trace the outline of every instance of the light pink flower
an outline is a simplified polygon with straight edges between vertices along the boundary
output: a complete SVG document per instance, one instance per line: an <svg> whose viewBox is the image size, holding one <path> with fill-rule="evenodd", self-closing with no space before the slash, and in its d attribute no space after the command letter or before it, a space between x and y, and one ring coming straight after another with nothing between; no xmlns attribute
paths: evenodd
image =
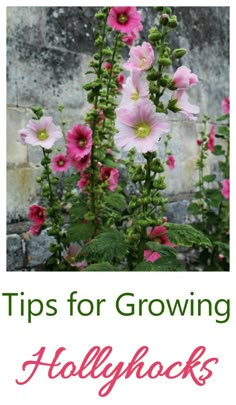
<svg viewBox="0 0 236 405"><path fill-rule="evenodd" d="M156 150L160 136L169 132L170 128L166 115L161 113L156 113L155 105L149 100L141 100L128 108L120 106L116 111L117 112L116 127L118 131L114 138L115 143L117 147L128 151L134 148L140 153L144 153Z"/></svg>
<svg viewBox="0 0 236 405"><path fill-rule="evenodd" d="M186 116L191 120L196 120L196 119L195 115L199 113L199 107L195 105L193 105L189 102L187 93L182 89L178 89L174 94L173 98L177 99L176 107L180 110L180 112L184 114Z"/></svg>
<svg viewBox="0 0 236 405"><path fill-rule="evenodd" d="M41 225L34 225L29 229L29 233L33 235L34 236L39 236L42 230Z"/></svg>
<svg viewBox="0 0 236 405"><path fill-rule="evenodd" d="M150 250L145 250L144 253L144 257L146 261L154 263L152 262L154 262L160 258L161 258L161 256L158 252L154 252Z"/></svg>
<svg viewBox="0 0 236 405"><path fill-rule="evenodd" d="M44 207L33 204L35 205L30 206L28 216L28 218L32 220L35 224L36 225L41 225L45 222L46 218L46 212Z"/></svg>
<svg viewBox="0 0 236 405"><path fill-rule="evenodd" d="M85 156L89 154L91 152L92 144L92 131L90 127L79 124L73 127L67 132L66 141L67 155L71 158L77 160L81 159Z"/></svg>
<svg viewBox="0 0 236 405"><path fill-rule="evenodd" d="M216 125L212 125L210 130L210 134L208 139L207 146L208 150L211 150L209 151L214 152L215 140L215 133Z"/></svg>
<svg viewBox="0 0 236 405"><path fill-rule="evenodd" d="M127 33L128 34L134 31L137 27L138 26L140 26L141 20L141 14L137 11L136 7L112 7L109 13L108 17L107 24L113 28L113 30L119 31L123 33Z"/></svg>
<svg viewBox="0 0 236 405"><path fill-rule="evenodd" d="M81 262L76 262L76 258L79 253L81 249L81 247L80 245L76 243L72 243L67 249L63 256L66 261L73 267L75 267L79 270L82 270L87 267L87 263L85 260Z"/></svg>
<svg viewBox="0 0 236 405"><path fill-rule="evenodd" d="M225 97L222 101L222 109L224 113L225 114L230 114L230 101L229 97Z"/></svg>
<svg viewBox="0 0 236 405"><path fill-rule="evenodd" d="M172 171L175 167L175 159L173 155L169 155L167 159L167 164Z"/></svg>
<svg viewBox="0 0 236 405"><path fill-rule="evenodd" d="M65 172L68 168L70 164L69 161L68 157L61 153L56 155L52 158L52 167L55 172Z"/></svg>
<svg viewBox="0 0 236 405"><path fill-rule="evenodd" d="M225 199L229 199L230 197L230 180L228 179L224 179L222 183L222 188L221 192Z"/></svg>
<svg viewBox="0 0 236 405"><path fill-rule="evenodd" d="M125 69L131 70L135 69L140 71L144 70L148 70L152 65L154 61L154 52L152 47L149 43L145 42L140 46L132 47L129 53L130 57L128 61L124 66Z"/></svg>
<svg viewBox="0 0 236 405"><path fill-rule="evenodd" d="M189 87L198 83L198 78L196 74L191 73L191 71L188 67L184 66L180 66L176 71L173 77L173 82L175 87L178 88L185 89Z"/></svg>
<svg viewBox="0 0 236 405"><path fill-rule="evenodd" d="M169 241L168 236L168 232L166 228L164 226L160 225L153 228L152 227L148 227L147 230L147 236L148 236L150 240L155 241L161 244L172 247L176 247L177 246L173 243Z"/></svg>
<svg viewBox="0 0 236 405"><path fill-rule="evenodd" d="M71 165L72 166L78 171L83 171L89 166L91 158L91 154L89 153L90 154L86 155L80 159L74 159L69 156L69 161Z"/></svg>
<svg viewBox="0 0 236 405"><path fill-rule="evenodd" d="M102 167L100 171L100 180L103 182L108 182L108 190L113 191L117 188L119 175L119 171L117 169L113 168L106 167Z"/></svg>
<svg viewBox="0 0 236 405"><path fill-rule="evenodd" d="M131 72L131 76L129 77L128 78L123 86L123 92L122 90L123 97L121 103L125 103L130 102L132 103L144 98L148 97L149 93L149 84L147 80L145 78L142 72L136 70L135 72L135 70Z"/></svg>
<svg viewBox="0 0 236 405"><path fill-rule="evenodd" d="M89 183L89 175L82 172L81 174L81 178L80 179L77 183L78 186L82 191L88 193L85 190L86 185Z"/></svg>
<svg viewBox="0 0 236 405"><path fill-rule="evenodd" d="M60 127L55 125L53 122L53 118L48 116L42 116L39 120L31 119L27 124L26 128L20 130L21 141L25 144L29 144L35 146L40 146L46 149L50 149L57 140L63 136Z"/></svg>

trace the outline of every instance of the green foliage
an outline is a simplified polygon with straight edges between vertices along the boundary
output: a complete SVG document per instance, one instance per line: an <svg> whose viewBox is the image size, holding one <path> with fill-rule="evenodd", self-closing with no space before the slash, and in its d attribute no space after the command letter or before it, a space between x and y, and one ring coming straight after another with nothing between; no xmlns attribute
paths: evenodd
<svg viewBox="0 0 236 405"><path fill-rule="evenodd" d="M138 264L134 270L135 271L141 272L148 271L156 272L161 271L159 272L164 272L169 271L167 272L174 271L184 271L186 270L184 264L180 261L174 256L164 256L166 257L162 257L154 262L154 263L144 261Z"/></svg>
<svg viewBox="0 0 236 405"><path fill-rule="evenodd" d="M203 181L206 182L210 183L211 182L215 180L216 179L216 175L214 174L210 174L212 175L207 175L203 177Z"/></svg>
<svg viewBox="0 0 236 405"><path fill-rule="evenodd" d="M91 261L95 261L99 260L106 261L110 261L110 262L114 259L120 259L124 258L127 252L127 245L123 233L119 232L120 231L114 229L100 234L94 238L91 242L84 246L81 251L81 254L85 254L86 260Z"/></svg>
<svg viewBox="0 0 236 405"><path fill-rule="evenodd" d="M85 271L114 271L115 269L113 265L112 265L108 262L102 262L100 263L92 264L88 266L83 270Z"/></svg>
<svg viewBox="0 0 236 405"><path fill-rule="evenodd" d="M123 211L126 207L127 206L125 198L123 194L116 192L110 192L106 194L104 198L105 203L110 207L119 211Z"/></svg>
<svg viewBox="0 0 236 405"><path fill-rule="evenodd" d="M95 228L93 222L89 221L86 223L80 223L70 224L68 228L68 240L70 243L73 242L77 242L86 241L92 237L94 233Z"/></svg>
<svg viewBox="0 0 236 405"><path fill-rule="evenodd" d="M213 153L215 156L221 156L225 154L225 153L222 146L220 145L215 145Z"/></svg>
<svg viewBox="0 0 236 405"><path fill-rule="evenodd" d="M172 247L165 245L154 242L147 242L147 247L154 252L156 252L160 254L162 258L163 257L168 256L172 256L176 257L176 249Z"/></svg>
<svg viewBox="0 0 236 405"><path fill-rule="evenodd" d="M167 223L166 226L168 230L168 236L171 241L172 242L179 246L191 247L195 245L199 246L210 247L212 246L211 242L208 237L203 234L203 233L196 229L191 225L187 224L179 224Z"/></svg>
<svg viewBox="0 0 236 405"><path fill-rule="evenodd" d="M188 208L188 212L192 214L193 215L198 215L202 213L202 206L196 203L193 202L189 204Z"/></svg>

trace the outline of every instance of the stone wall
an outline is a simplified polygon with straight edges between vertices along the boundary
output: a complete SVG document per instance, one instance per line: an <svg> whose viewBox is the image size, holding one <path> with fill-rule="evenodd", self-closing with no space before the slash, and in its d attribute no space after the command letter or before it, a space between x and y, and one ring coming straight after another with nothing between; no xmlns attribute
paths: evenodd
<svg viewBox="0 0 236 405"><path fill-rule="evenodd" d="M18 270L36 268L47 253L47 238L44 234L32 241L26 232L30 226L27 220L28 206L37 200L37 185L34 180L39 173L40 151L36 148L23 146L19 141L18 131L25 126L30 116L30 106L42 105L47 113L55 117L55 122L60 123L57 106L63 103L68 127L76 123L82 118L87 106L85 92L82 85L88 80L85 74L93 48L94 17L95 7L8 7L7 12L7 174L8 270ZM221 112L221 99L229 93L229 7L195 7L185 8L181 7L174 10L180 22L178 31L171 38L174 47L186 47L190 51L182 60L182 64L189 66L200 79L199 85L189 90L191 101L200 106L201 113L196 123L175 115L171 116L173 137L170 145L176 160L176 170L167 173L168 185L167 193L172 201L169 207L167 215L176 222L189 221L186 209L193 190L195 179L195 164L198 150L196 141L201 125L201 116L208 113L214 120ZM153 24L155 14L151 7L141 8L145 28L141 35L140 41L147 39L148 28ZM209 159L209 171L216 170L217 165Z"/></svg>

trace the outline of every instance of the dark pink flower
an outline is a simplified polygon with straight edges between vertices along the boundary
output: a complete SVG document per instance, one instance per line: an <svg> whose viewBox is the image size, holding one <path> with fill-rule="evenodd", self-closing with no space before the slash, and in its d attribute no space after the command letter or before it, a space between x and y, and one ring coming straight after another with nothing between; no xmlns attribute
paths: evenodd
<svg viewBox="0 0 236 405"><path fill-rule="evenodd" d="M225 256L223 254L219 254L218 256L218 260L221 261L223 260Z"/></svg>
<svg viewBox="0 0 236 405"><path fill-rule="evenodd" d="M150 240L158 242L158 243L172 247L176 247L176 245L170 242L168 238L168 233L167 229L163 226L161 225L162 226L157 226L153 228L152 227L148 227L147 232L147 236L148 236Z"/></svg>
<svg viewBox="0 0 236 405"><path fill-rule="evenodd" d="M137 39L139 32L140 31L143 29L143 25L140 23L136 29L128 34L123 35L122 40L126 45L132 46L134 41Z"/></svg>
<svg viewBox="0 0 236 405"><path fill-rule="evenodd" d="M117 78L118 83L122 85L124 84L125 80L125 76L122 74L120 74Z"/></svg>
<svg viewBox="0 0 236 405"><path fill-rule="evenodd" d="M32 220L35 224L36 225L41 225L45 222L46 218L46 211L44 207L40 206L39 206L35 204L35 205L30 206L28 216L28 218Z"/></svg>
<svg viewBox="0 0 236 405"><path fill-rule="evenodd" d="M104 62L103 66L108 72L111 68L111 63L107 62Z"/></svg>
<svg viewBox="0 0 236 405"><path fill-rule="evenodd" d="M222 183L222 188L221 192L225 199L229 199L230 197L230 180L228 179L224 179Z"/></svg>
<svg viewBox="0 0 236 405"><path fill-rule="evenodd" d="M89 175L82 172L81 175L81 177L77 184L80 189L84 192L86 192L85 189L86 186L89 182Z"/></svg>
<svg viewBox="0 0 236 405"><path fill-rule="evenodd" d="M212 125L210 129L210 132L209 137L207 142L207 146L208 150L211 150L209 151L214 152L215 140L215 133L216 125Z"/></svg>
<svg viewBox="0 0 236 405"><path fill-rule="evenodd" d="M224 113L225 114L230 114L230 101L229 97L225 97L222 101L222 109Z"/></svg>
<svg viewBox="0 0 236 405"><path fill-rule="evenodd" d="M29 233L33 235L34 236L39 236L42 230L41 225L34 225L29 229Z"/></svg>
<svg viewBox="0 0 236 405"><path fill-rule="evenodd" d="M119 175L119 171L117 169L113 168L106 167L102 167L100 171L100 180L103 182L108 182L108 190L113 191L117 188Z"/></svg>
<svg viewBox="0 0 236 405"><path fill-rule="evenodd" d="M189 87L198 83L198 78L196 74L191 73L191 71L188 67L184 66L180 66L176 71L173 77L173 81L175 88L180 88L184 89Z"/></svg>
<svg viewBox="0 0 236 405"><path fill-rule="evenodd" d="M89 154L91 150L92 146L92 131L90 127L79 124L73 127L67 132L66 141L67 155L71 158L77 160L78 160Z"/></svg>
<svg viewBox="0 0 236 405"><path fill-rule="evenodd" d="M171 170L175 168L175 159L173 155L169 155L167 160L167 164Z"/></svg>
<svg viewBox="0 0 236 405"><path fill-rule="evenodd" d="M132 32L140 25L141 19L141 14L137 11L136 7L112 7L109 13L108 17L107 24L113 28L113 30L119 31L123 33L127 33L128 34Z"/></svg>
<svg viewBox="0 0 236 405"><path fill-rule="evenodd" d="M89 166L91 158L91 154L89 153L90 154L86 155L80 159L74 159L69 156L69 161L71 165L72 166L78 171L83 171Z"/></svg>
<svg viewBox="0 0 236 405"><path fill-rule="evenodd" d="M150 250L145 250L144 253L144 257L146 261L154 263L152 262L154 262L160 258L161 256L158 252L154 252Z"/></svg>
<svg viewBox="0 0 236 405"><path fill-rule="evenodd" d="M63 154L60 153L60 154L55 155L52 160L52 167L55 172L63 172L67 170L70 164L69 161L68 157Z"/></svg>
<svg viewBox="0 0 236 405"><path fill-rule="evenodd" d="M200 146L202 145L203 141L202 139L197 139L197 145Z"/></svg>

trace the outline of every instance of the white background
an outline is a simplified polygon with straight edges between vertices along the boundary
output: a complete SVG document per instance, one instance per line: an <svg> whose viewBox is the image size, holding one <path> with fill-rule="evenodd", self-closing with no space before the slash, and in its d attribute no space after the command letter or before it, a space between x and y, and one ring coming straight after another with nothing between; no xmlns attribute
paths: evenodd
<svg viewBox="0 0 236 405"><path fill-rule="evenodd" d="M235 314L235 260L233 255L235 236L234 215L233 208L231 214L231 273L158 273L152 274L134 273L101 273L97 274L75 273L5 273L6 264L5 251L5 216L6 208L4 199L1 203L1 243L2 253L0 271L0 400L3 405L72 404L94 405L101 404L117 405L121 404L176 405L215 404L234 405L236 400L234 371L235 353ZM104 383L102 379L97 380L72 378L68 380L48 380L46 368L39 371L28 385L18 386L14 379L23 379L27 376L21 369L22 363L27 360L43 346L47 347L45 361L51 361L55 351L62 346L68 350L62 356L63 361L73 360L78 366L88 350L95 345L104 346L109 345L113 346L112 360L115 364L119 361L129 362L137 349L143 345L149 346L150 350L147 360L147 365L159 360L166 366L178 360L185 362L196 347L202 345L207 348L204 358L219 357L219 363L212 366L213 374L204 387L197 387L190 377L184 379L168 380L164 377L152 380L146 379L138 380L134 377L118 380L111 394L104 398L98 397L98 391ZM143 316L122 317L116 312L114 303L118 295L124 292L132 292L135 296L132 302L145 298L150 300L156 298L172 300L189 298L192 290L196 299L209 298L213 303L220 298L231 299L231 317L229 322L221 324L215 322L216 316L199 316L172 317L168 316L154 317L147 313ZM25 300L39 298L44 301L54 297L57 301L58 314L53 317L47 317L43 314L28 324L26 317L20 316L19 298L13 301L13 317L7 316L6 298L1 296L2 292L24 292ZM83 317L79 315L69 316L67 298L73 290L78 291L78 298L100 299L105 298L107 302L103 304L101 316ZM7 1L1 5L1 49L5 49L5 6L37 5L33 2ZM232 49L234 7L234 3L210 1L206 3L180 2L176 4L172 1L168 5L226 6L231 4L231 47ZM5 185L5 122L2 118L1 160L1 184L3 190ZM5 54L3 51L1 71L2 90L5 86ZM40 6L65 5L65 1L40 2ZM1 107L2 117L5 110L5 92L1 96ZM234 72L234 51L231 49L231 73ZM232 130L231 151L235 149L234 131ZM234 95L231 91L231 112L234 107ZM231 158L233 175L235 160L232 151ZM233 191L230 205L235 208ZM232 73L231 78L231 88L234 88L234 78ZM231 183L233 190L235 178L231 174ZM67 2L67 5L82 5L74 2ZM128 4L119 0L117 5ZM137 1L131 5L143 5ZM96 5L88 1L86 5ZM150 2L146 5L157 5ZM233 120L232 129L235 124Z"/></svg>

